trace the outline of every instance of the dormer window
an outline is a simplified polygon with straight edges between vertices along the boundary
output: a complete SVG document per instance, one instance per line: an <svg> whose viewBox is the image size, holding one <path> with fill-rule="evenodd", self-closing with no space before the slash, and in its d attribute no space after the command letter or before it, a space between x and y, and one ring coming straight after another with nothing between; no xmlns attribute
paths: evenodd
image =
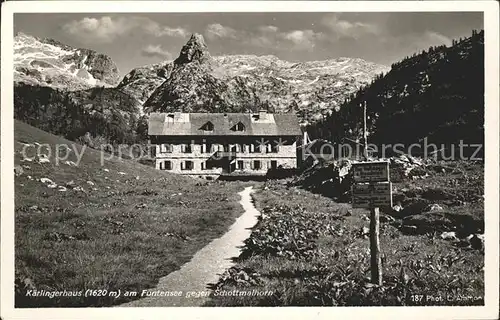
<svg viewBox="0 0 500 320"><path fill-rule="evenodd" d="M238 122L238 123L234 125L231 129L233 131L241 131L239 132L245 131L245 127L243 123L242 122Z"/></svg>
<svg viewBox="0 0 500 320"><path fill-rule="evenodd" d="M204 131L208 131L210 132L214 130L214 126L212 122L209 121L205 123L200 129Z"/></svg>

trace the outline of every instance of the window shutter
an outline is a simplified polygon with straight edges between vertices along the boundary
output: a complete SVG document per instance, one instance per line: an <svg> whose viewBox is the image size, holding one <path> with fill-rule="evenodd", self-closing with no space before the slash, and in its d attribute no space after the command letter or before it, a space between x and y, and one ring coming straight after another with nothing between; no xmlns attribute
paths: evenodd
<svg viewBox="0 0 500 320"><path fill-rule="evenodd" d="M254 144L250 144L250 152L254 152L255 150L255 145Z"/></svg>
<svg viewBox="0 0 500 320"><path fill-rule="evenodd" d="M201 151L202 153L206 153L206 144L203 143L201 148L202 150Z"/></svg>
<svg viewBox="0 0 500 320"><path fill-rule="evenodd" d="M163 170L164 161L163 163L163 161L159 163L159 169L162 170Z"/></svg>
<svg viewBox="0 0 500 320"><path fill-rule="evenodd" d="M185 163L183 160L181 163L181 170L184 170L185 168Z"/></svg>

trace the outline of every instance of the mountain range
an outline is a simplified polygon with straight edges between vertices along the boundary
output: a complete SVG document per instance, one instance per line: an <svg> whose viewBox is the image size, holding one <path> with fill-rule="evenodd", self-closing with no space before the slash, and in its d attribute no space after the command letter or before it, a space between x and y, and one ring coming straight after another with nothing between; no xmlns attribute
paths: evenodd
<svg viewBox="0 0 500 320"><path fill-rule="evenodd" d="M118 87L143 102L144 112L169 112L173 111L196 112L251 112L263 108L273 112L284 113L297 113L304 124L316 121L339 106L350 93L354 93L362 86L367 84L377 75L388 71L389 67L353 58L341 58L322 61L302 62L290 62L281 60L274 56L232 55L211 57L202 35L194 34L182 49L178 58L174 61L134 69L124 77Z"/></svg>
<svg viewBox="0 0 500 320"><path fill-rule="evenodd" d="M211 56L202 35L193 34L181 51L177 59L139 67L132 70L119 81L118 69L110 57L88 49L74 48L51 39L42 39L19 33L15 38L14 50L15 72L15 82L19 84L48 87L68 91L78 91L101 86L117 89L137 100L140 111L148 112L156 111L215 112L231 111L236 112L256 111L263 108L276 112L296 112L304 124L315 121L330 113L342 103L348 94L356 92L360 87L369 83L376 75L389 71L388 67L354 58L340 58L322 61L302 62L290 62L281 60L274 56L237 55Z"/></svg>
<svg viewBox="0 0 500 320"><path fill-rule="evenodd" d="M383 76L376 77L371 84L362 88L355 94L351 95L338 111L307 127L311 136L334 141L341 141L345 138L356 140L362 137L363 110L360 106L366 104L367 114L368 139L371 144L391 144L400 143L405 144L420 143L427 139L429 144L446 144L448 155L453 145L457 146L461 142L475 144L484 143L484 31L473 30L471 36L453 41L451 46L438 46L416 53L393 64L390 72Z"/></svg>
<svg viewBox="0 0 500 320"><path fill-rule="evenodd" d="M431 136L444 139L460 132L468 132L479 139L482 133L484 97L484 45L483 32L474 31L471 37L454 42L452 46L433 47L405 58L389 67L354 58L339 58L321 61L293 62L281 60L274 56L237 55L211 56L202 35L193 34L173 61L163 61L133 69L120 80L118 69L110 57L92 50L70 47L55 40L38 38L22 34L16 35L14 47L15 83L15 118L73 140L90 135L93 140L105 143L144 142L146 138L147 118L149 112L253 112L262 109L278 113L295 113L311 136L336 141L344 138L359 139L361 119L359 104L367 103L370 141L378 142L398 140L408 142Z"/></svg>
<svg viewBox="0 0 500 320"><path fill-rule="evenodd" d="M14 38L14 82L43 86L72 91L92 88L98 86L113 87L117 85L119 80L119 72L117 67L111 58L107 55L83 48L74 48L52 39L44 39L35 37L22 33L18 33Z"/></svg>

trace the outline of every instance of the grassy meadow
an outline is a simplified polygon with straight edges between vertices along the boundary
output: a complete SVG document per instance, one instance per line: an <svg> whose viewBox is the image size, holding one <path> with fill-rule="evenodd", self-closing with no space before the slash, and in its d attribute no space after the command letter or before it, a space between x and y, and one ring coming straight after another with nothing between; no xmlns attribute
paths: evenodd
<svg viewBox="0 0 500 320"><path fill-rule="evenodd" d="M128 160L108 159L101 166L99 150L85 148L80 165L76 166L77 158L73 150L68 158L56 166L54 155L55 144L64 144L73 149L74 143L16 121L15 126L15 162L17 173L15 179L15 237L16 307L61 307L108 306L125 302L133 298L104 296L86 297L31 297L26 294L31 289L51 291L120 290L141 290L155 287L159 278L176 270L213 239L223 234L242 212L237 193L243 189L244 183L206 182L202 180L166 173ZM27 158L35 156L37 144L51 144L52 155L47 162L36 157L31 161L23 160L22 149L26 147ZM76 144L76 152L81 153L83 147ZM61 151L61 157L67 153Z"/></svg>
<svg viewBox="0 0 500 320"><path fill-rule="evenodd" d="M215 287L220 290L243 290L272 291L273 295L253 296L232 296L212 295L209 306L341 306L378 305L412 306L427 305L484 305L484 251L482 246L472 246L463 237L471 233L480 234L484 232L483 177L481 165L472 163L453 163L445 173L436 173L424 179L402 181L393 185L395 204L403 204L407 211L381 210L380 238L382 259L383 285L379 287L370 283L369 211L365 209L353 209L349 203L337 203L328 197L290 185L287 181L267 183L265 187L254 195L256 204L262 215L235 266L222 276ZM441 236L447 232L454 232L458 238L446 239ZM423 210L427 206L432 206L431 210Z"/></svg>

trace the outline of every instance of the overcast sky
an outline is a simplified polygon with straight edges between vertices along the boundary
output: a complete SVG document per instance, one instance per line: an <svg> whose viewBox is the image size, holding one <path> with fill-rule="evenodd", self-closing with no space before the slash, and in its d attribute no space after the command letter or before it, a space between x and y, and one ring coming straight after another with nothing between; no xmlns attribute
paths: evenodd
<svg viewBox="0 0 500 320"><path fill-rule="evenodd" d="M51 13L19 13L14 16L14 32L23 32L35 36L52 38L72 46L92 49L109 55L116 63L122 75L136 67L177 57L183 44L187 41L192 33L203 33L211 55L236 54L275 55L284 60L297 61L320 60L341 57L355 57L387 65L415 52L433 45L451 44L451 39L470 36L472 29L483 29L483 13L412 13L274 13L146 13L111 13L107 14L81 13L59 14Z"/></svg>

